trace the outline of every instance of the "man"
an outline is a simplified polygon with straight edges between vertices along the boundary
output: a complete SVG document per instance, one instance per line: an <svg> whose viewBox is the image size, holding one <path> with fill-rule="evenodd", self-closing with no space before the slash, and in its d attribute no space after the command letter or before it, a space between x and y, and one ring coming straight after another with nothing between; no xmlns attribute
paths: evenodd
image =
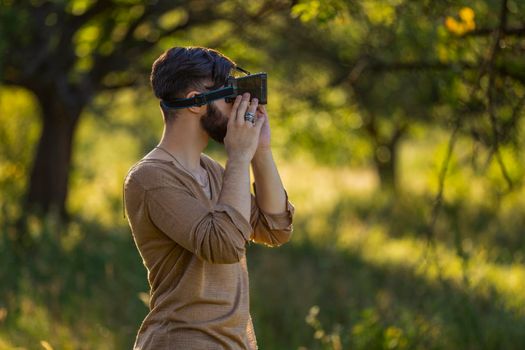
<svg viewBox="0 0 525 350"><path fill-rule="evenodd" d="M160 56L153 65L150 81L156 97L160 99L165 126L159 145L131 168L125 181L125 204L134 239L148 272L150 288L150 311L141 325L135 343L134 349L258 349L249 310L249 285L245 251L246 243L251 241L277 247L288 241L292 232L293 206L289 203L273 158L270 143L270 128L266 109L247 94L238 97L230 104L223 98L204 105L194 104L185 108L171 109L167 101L191 101L198 95L224 87L228 77L236 67L233 61L214 50L196 47L186 48L172 48ZM227 155L225 168L202 153L211 137L224 144ZM256 196L250 194L250 163L254 173Z"/></svg>

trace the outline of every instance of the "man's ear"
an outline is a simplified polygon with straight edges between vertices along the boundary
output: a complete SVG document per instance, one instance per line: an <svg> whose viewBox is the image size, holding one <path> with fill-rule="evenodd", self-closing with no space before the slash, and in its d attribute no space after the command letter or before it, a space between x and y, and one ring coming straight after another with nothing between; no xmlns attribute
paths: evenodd
<svg viewBox="0 0 525 350"><path fill-rule="evenodd" d="M200 106L196 106L188 107L188 110L196 114L202 115L206 110L207 106L208 105L202 105ZM195 97L195 95L201 94L201 92L193 90L192 90L185 95L185 98L191 98Z"/></svg>

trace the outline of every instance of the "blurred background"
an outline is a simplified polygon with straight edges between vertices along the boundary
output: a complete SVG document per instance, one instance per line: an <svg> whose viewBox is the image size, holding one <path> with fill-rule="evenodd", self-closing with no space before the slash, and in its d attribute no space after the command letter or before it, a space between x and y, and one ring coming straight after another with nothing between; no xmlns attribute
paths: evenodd
<svg viewBox="0 0 525 350"><path fill-rule="evenodd" d="M260 349L525 349L525 198L524 194L525 4L522 0L369 0L355 1L333 0L187 0L0 0L0 349L130 349L141 321L147 312L148 290L146 274L123 215L122 186L128 168L158 143L162 130L162 118L147 81L153 60L169 47L190 45L217 48L251 72L266 71L269 75L269 105L274 153L296 212L294 240L277 250L251 244L248 249L252 312ZM225 154L220 145L212 144L206 152L224 163Z"/></svg>

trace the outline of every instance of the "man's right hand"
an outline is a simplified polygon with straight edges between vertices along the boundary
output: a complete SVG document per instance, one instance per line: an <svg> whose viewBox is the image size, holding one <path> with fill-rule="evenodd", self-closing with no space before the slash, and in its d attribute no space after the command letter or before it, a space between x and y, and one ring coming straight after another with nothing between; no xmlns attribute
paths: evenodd
<svg viewBox="0 0 525 350"><path fill-rule="evenodd" d="M253 123L245 120L245 113L250 112L256 115L258 101L255 97L250 104L250 94L246 93L241 96L237 96L233 105L229 118L226 136L225 135L224 144L229 160L245 162L250 163L257 149L261 128L264 123L264 118L259 118Z"/></svg>

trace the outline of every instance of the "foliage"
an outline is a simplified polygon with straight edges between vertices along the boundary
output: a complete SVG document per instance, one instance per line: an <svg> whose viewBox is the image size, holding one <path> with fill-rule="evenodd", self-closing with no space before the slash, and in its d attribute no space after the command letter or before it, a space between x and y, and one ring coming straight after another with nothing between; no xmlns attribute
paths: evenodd
<svg viewBox="0 0 525 350"><path fill-rule="evenodd" d="M470 136L476 147L490 150L495 156L487 163L495 162L501 169L501 175L510 186L520 179L507 176L505 168L517 161L519 156L508 162L501 161L498 149L507 145L519 152L523 137L516 123L523 117L524 79L520 48L525 32L521 14L525 10L522 4L515 1L473 1L463 4L446 2L410 1L353 1L299 1L290 12L298 20L269 26L274 34L274 40L259 39L256 31L249 33L250 40L255 40L279 58L275 63L292 84L284 86L285 99L291 107L302 98L301 113L292 107L285 111L292 127L290 152L294 154L305 150L320 160L336 165L359 159L361 164L375 164L382 181L389 182L387 170L395 187L397 166L397 150L402 140L416 128L438 125ZM365 158L354 157L354 149L364 141L371 150ZM296 58L287 61L290 53Z"/></svg>

